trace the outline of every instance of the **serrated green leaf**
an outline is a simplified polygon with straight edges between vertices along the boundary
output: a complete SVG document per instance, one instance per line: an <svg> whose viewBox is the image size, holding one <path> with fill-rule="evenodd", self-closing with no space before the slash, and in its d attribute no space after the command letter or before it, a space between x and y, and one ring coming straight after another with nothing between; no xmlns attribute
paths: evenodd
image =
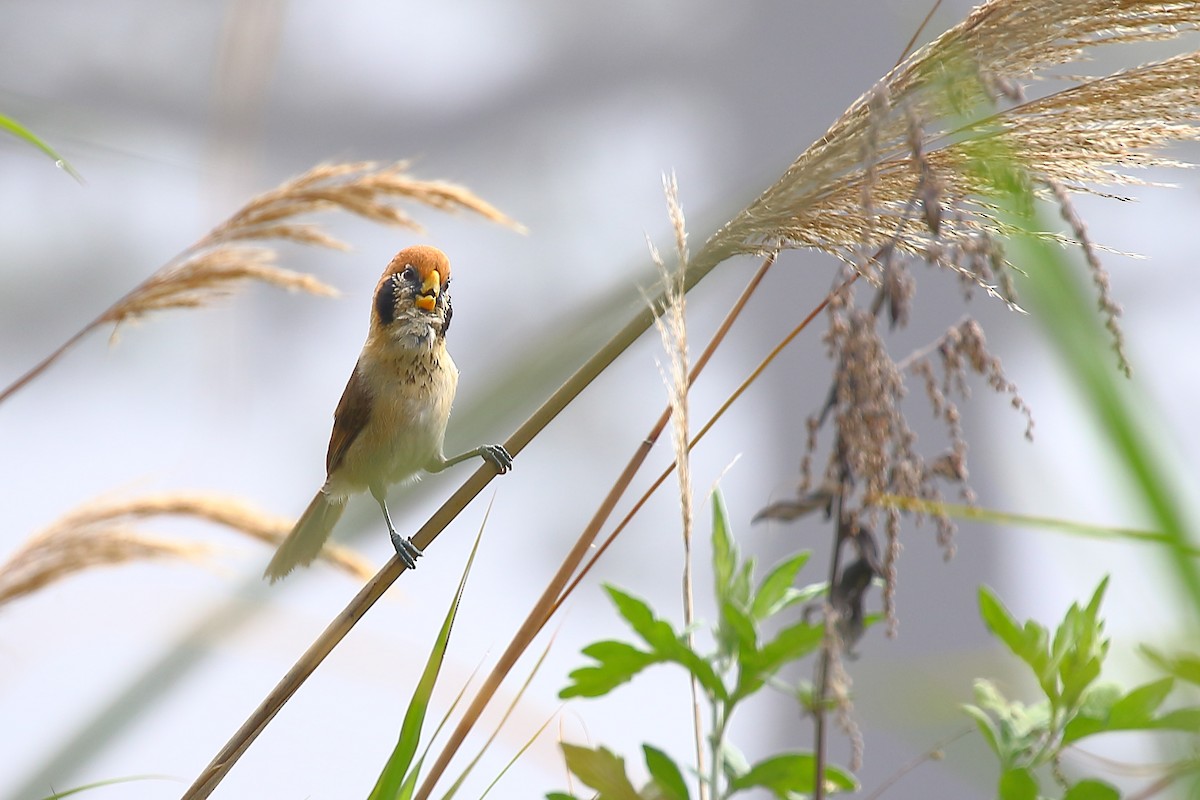
<svg viewBox="0 0 1200 800"><path fill-rule="evenodd" d="M767 619L791 603L787 601L789 590L795 591L793 586L800 571L805 565L811 555L809 551L802 551L785 559L775 566L761 581L752 600L750 612L753 618L761 622Z"/></svg>
<svg viewBox="0 0 1200 800"><path fill-rule="evenodd" d="M648 603L611 585L605 585L604 589L609 595L620 614L639 636L655 650L669 648L671 643L678 640L679 635L669 623L656 617Z"/></svg>
<svg viewBox="0 0 1200 800"><path fill-rule="evenodd" d="M990 630L1013 654L1032 667L1036 675L1040 678L1044 671L1048 655L1047 649L1048 635L1044 628L1032 621L1021 627L993 591L989 587L981 586L977 592L981 618Z"/></svg>
<svg viewBox="0 0 1200 800"><path fill-rule="evenodd" d="M1160 707L1174 687L1174 678L1168 677L1137 687L1130 691L1111 707L1111 722L1125 729L1134 729L1151 722Z"/></svg>
<svg viewBox="0 0 1200 800"><path fill-rule="evenodd" d="M812 753L786 753L771 757L752 765L749 770L730 781L730 789L735 792L757 787L766 789L782 800L788 800L795 794L813 795L815 784L815 759ZM856 779L849 773L835 766L826 764L825 769L825 788L827 792L853 791L859 788Z"/></svg>
<svg viewBox="0 0 1200 800"><path fill-rule="evenodd" d="M583 655L596 660L596 664L578 668L569 674L570 683L560 691L559 697L563 699L574 697L600 697L631 679L642 670L663 660L654 654L644 652L625 642L606 640L590 644L582 650Z"/></svg>
<svg viewBox="0 0 1200 800"><path fill-rule="evenodd" d="M1109 647L1109 641L1103 637L1103 622L1099 617L1100 605L1109 580L1106 576L1097 587L1087 606L1081 610L1075 603L1071 605L1056 633L1053 650L1059 684L1057 695L1047 692L1048 696L1062 708L1068 710L1074 709L1089 686L1098 678Z"/></svg>
<svg viewBox="0 0 1200 800"><path fill-rule="evenodd" d="M774 638L759 649L743 649L738 655L738 682L731 698L736 701L755 692L784 666L794 662L816 650L820 646L824 632L823 624L800 622L779 631Z"/></svg>
<svg viewBox="0 0 1200 800"><path fill-rule="evenodd" d="M998 794L1000 800L1038 800L1038 785L1036 780L1029 770L1022 768L1006 770L1001 776L999 781Z"/></svg>
<svg viewBox="0 0 1200 800"><path fill-rule="evenodd" d="M689 792L681 770L667 754L647 744L643 744L643 751L647 768L654 782L655 786L666 800L689 800Z"/></svg>
<svg viewBox="0 0 1200 800"><path fill-rule="evenodd" d="M651 653L657 661L669 661L681 665L693 675L711 696L721 700L727 699L727 691L712 666L701 656L694 652L668 622L657 617L647 603L612 586L606 584L605 588L622 616L651 648Z"/></svg>
<svg viewBox="0 0 1200 800"><path fill-rule="evenodd" d="M561 747L569 770L585 784L599 793L600 800L641 800L639 794L627 776L623 759L603 747L592 749L585 747L562 743Z"/></svg>
<svg viewBox="0 0 1200 800"><path fill-rule="evenodd" d="M1063 800L1120 800L1120 792L1114 787L1107 783L1094 779L1085 779L1074 785L1063 795Z"/></svg>

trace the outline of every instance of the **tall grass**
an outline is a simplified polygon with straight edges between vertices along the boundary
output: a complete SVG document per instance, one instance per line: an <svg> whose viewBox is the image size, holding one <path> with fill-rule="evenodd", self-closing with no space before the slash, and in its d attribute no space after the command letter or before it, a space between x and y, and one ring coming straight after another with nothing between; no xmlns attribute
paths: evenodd
<svg viewBox="0 0 1200 800"><path fill-rule="evenodd" d="M786 520L824 511L834 544L825 598L819 603L825 631L810 698L816 752L814 794L821 796L831 713L855 740L849 676L842 658L864 634L863 603L875 581L883 585L884 615L893 623L904 504L935 517L947 556L953 552L953 508L942 501L947 490L972 503L959 405L968 378L975 375L1032 419L978 324L967 318L907 358L891 355L887 332L906 323L920 282L911 266L924 262L1020 312L1027 294L1037 309L1053 305L1054 335L1167 539L1171 568L1193 612L1200 613L1200 578L1181 513L1171 499L1169 479L1136 423L1137 413L1104 361L1129 372L1117 307L1091 236L1071 208L1069 195L1137 185L1131 170L1176 164L1161 151L1176 141L1200 139L1200 53L1187 53L1094 78L1081 78L1035 99L1025 99L1022 84L1074 62L1096 47L1175 38L1200 26L1200 3L1091 0L1055 4L991 0L883 76L756 198L689 253L674 188L669 193L679 264L666 287L577 369L504 443L516 456L653 324L662 324L669 347L670 403L612 487L438 750L414 797L427 798L512 668L577 584L585 560L654 444L670 422L679 472L685 555L690 549L689 386L728 328L690 365L684 298L698 283L731 257L753 254L768 268L781 251L802 248L828 253L837 263L829 293L765 362L823 312L827 327L823 341L833 363L827 400L811 414L799 496L764 509L764 517ZM394 202L401 199L445 210L467 210L514 227L509 218L460 187L411 179L402 166L323 165L256 198L117 302L0 395L0 402L27 385L76 341L98 328L155 312L197 306L246 279L317 293L328 289L310 277L280 269L263 243L272 239L337 247L330 235L297 217L337 209L386 224L416 225ZM209 796L292 695L405 570L393 557L342 610L216 755L183 796ZM494 476L486 466L473 473L412 537L418 547L427 548ZM938 453L920 449L900 402L912 385L922 389L950 444ZM1061 272L1048 246L1080 246L1094 286L1090 302ZM1033 223L1042 204L1063 210L1067 231ZM696 715L697 767L703 775L703 725ZM685 607L691 610L690 561L684 556ZM50 585L50 577L17 582L32 589ZM761 366L731 395L731 403L761 372ZM736 319L748 293L730 310L729 323ZM45 536L26 551L45 549ZM83 566L106 559L78 557ZM104 540L90 533L75 541Z"/></svg>

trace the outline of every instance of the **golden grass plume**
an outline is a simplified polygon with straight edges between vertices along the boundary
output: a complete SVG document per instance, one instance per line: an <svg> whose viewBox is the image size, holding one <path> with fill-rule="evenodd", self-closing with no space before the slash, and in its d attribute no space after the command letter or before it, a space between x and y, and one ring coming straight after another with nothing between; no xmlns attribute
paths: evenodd
<svg viewBox="0 0 1200 800"><path fill-rule="evenodd" d="M372 161L320 165L253 199L126 294L0 394L1 403L51 365L64 352L96 328L110 324L115 326L161 310L200 307L233 291L246 281L257 281L281 288L321 295L335 295L337 291L310 275L284 269L276 265L276 251L261 242L281 241L340 249L348 247L316 224L300 218L319 212L342 211L376 222L422 231L420 224L397 204L402 202L415 203L446 212L470 212L523 233L522 226L462 186L440 181L420 180L409 175L407 161L382 166Z"/></svg>
<svg viewBox="0 0 1200 800"><path fill-rule="evenodd" d="M993 210L1018 180L1037 196L1050 196L1050 181L1073 191L1092 191L1097 184L1136 184L1128 169L1176 163L1151 152L1174 141L1200 138L1200 53L1189 53L1095 79L1075 79L1076 85L1026 103L1016 81L1045 76L1046 71L1082 57L1086 49L1105 44L1169 39L1200 27L1200 3L1093 0L1031 4L1018 0L993 0L976 8L965 20L910 56L865 93L770 187L712 237L702 252L703 266L736 254L813 247L863 267L859 253L872 251L894 237L897 249L954 268L954 261L938 255L983 233L1007 233ZM925 206L923 216L909 213L917 200Z"/></svg>
<svg viewBox="0 0 1200 800"><path fill-rule="evenodd" d="M73 574L98 566L115 566L143 560L175 558L190 562L200 561L212 552L212 547L199 543L145 534L134 528L137 521L166 517L186 517L219 525L274 547L282 541L292 526L292 520L265 514L238 500L219 496L175 493L152 495L121 501L88 503L68 513L24 543L0 568L0 605L37 591ZM374 571L363 559L345 548L327 547L321 557L360 580L366 580Z"/></svg>

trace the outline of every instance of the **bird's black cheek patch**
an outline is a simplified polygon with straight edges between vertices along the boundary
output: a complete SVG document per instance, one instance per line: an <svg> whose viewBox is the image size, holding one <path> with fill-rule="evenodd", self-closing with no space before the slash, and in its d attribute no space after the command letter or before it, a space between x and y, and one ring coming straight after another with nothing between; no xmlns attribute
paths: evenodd
<svg viewBox="0 0 1200 800"><path fill-rule="evenodd" d="M441 332L444 337L449 328L452 316L452 307L450 297L446 294L444 294L445 302L445 308L444 319Z"/></svg>
<svg viewBox="0 0 1200 800"><path fill-rule="evenodd" d="M386 326L393 322L395 314L395 282L393 278L381 285L374 299L375 308L381 323Z"/></svg>

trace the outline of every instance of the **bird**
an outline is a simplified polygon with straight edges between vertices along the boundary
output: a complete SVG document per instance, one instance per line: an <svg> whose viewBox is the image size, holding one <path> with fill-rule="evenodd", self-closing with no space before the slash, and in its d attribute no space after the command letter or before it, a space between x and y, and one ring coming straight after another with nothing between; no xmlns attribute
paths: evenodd
<svg viewBox="0 0 1200 800"><path fill-rule="evenodd" d="M478 456L502 474L510 471L514 459L501 444L484 445L450 458L443 456L444 437L458 381L458 371L445 345L452 316L449 258L439 248L420 244L402 250L389 262L374 291L368 336L336 409L326 459L327 479L271 559L263 576L273 584L299 566L310 564L318 555L352 495L368 490L380 507L395 551L407 568L414 569L421 552L411 540L397 533L386 503L387 487L416 479L422 470L433 473Z"/></svg>

